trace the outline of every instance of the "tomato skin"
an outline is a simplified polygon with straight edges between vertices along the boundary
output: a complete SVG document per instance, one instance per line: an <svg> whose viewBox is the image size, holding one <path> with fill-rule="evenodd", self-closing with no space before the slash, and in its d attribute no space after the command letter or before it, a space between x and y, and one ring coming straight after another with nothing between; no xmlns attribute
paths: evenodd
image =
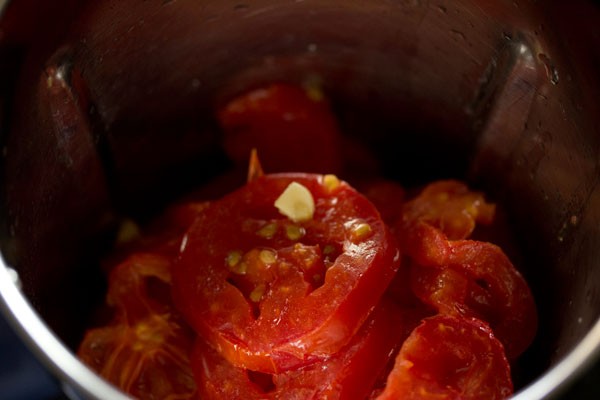
<svg viewBox="0 0 600 400"><path fill-rule="evenodd" d="M377 378L391 360L394 350L400 346L402 334L405 330L405 318L402 310L393 303L384 300L374 311L349 344L337 353L323 360L301 368L266 377L270 381L269 390L265 390L251 380L248 372L244 369L236 367L230 364L202 340L196 344L192 357L192 366L198 385L200 397L213 400L272 399L301 400L316 399L347 400L366 398Z"/></svg>
<svg viewBox="0 0 600 400"><path fill-rule="evenodd" d="M110 324L99 328L88 330L78 350L78 357L106 379L128 393L140 399L195 399L196 389L189 362L189 355L193 341L193 333L172 306L168 290L156 290L156 285L167 287L170 283L170 260L160 255L145 253L139 253L131 256L113 269L110 276L107 303L115 309L114 317Z"/></svg>
<svg viewBox="0 0 600 400"><path fill-rule="evenodd" d="M449 242L446 235L440 230L427 223L420 221L416 221L397 230L396 236L400 236L399 242L401 242L401 249L420 265L428 267L443 265L446 263L450 252Z"/></svg>
<svg viewBox="0 0 600 400"><path fill-rule="evenodd" d="M373 205L343 181L332 191L324 185L322 176L311 174L274 174L261 177L237 191L210 205L200 216L186 235L186 245L174 270L173 295L177 305L194 329L234 365L261 372L276 373L310 363L334 353L347 343L379 300L398 267L399 255L394 240ZM285 233L290 221L278 213L273 204L286 187L293 181L300 183L310 190L316 203L315 215L310 221L294 224L305 232L300 239L292 240ZM293 250L299 246L312 246L313 259L326 265L318 282L313 268L307 276L301 256L294 261ZM228 268L225 261L232 251L241 251L251 268L237 275ZM270 265L250 262L254 249L269 249L278 261ZM263 284L263 295L253 312L252 303L240 281L256 288ZM370 228L365 237L354 237L356 224L361 221ZM275 226L274 233L267 237L260 234L266 226ZM330 259L325 255L328 245L334 253Z"/></svg>
<svg viewBox="0 0 600 400"><path fill-rule="evenodd" d="M454 315L474 316L486 320L493 328L496 336L503 344L509 359L516 359L533 341L537 328L537 311L531 292L526 282L500 248L490 243L466 240L448 241L449 252L446 262L434 268L412 265L412 289L422 300L436 308L439 312Z"/></svg>
<svg viewBox="0 0 600 400"><path fill-rule="evenodd" d="M464 183L453 180L443 180L434 182L426 186L417 197L406 203L403 208L403 224L409 227L416 222L424 222L438 229L445 234L448 239L453 240L468 238L474 230L476 223L489 224L493 221L495 210L495 205L486 202L482 193L471 191ZM412 233L405 227L408 237Z"/></svg>
<svg viewBox="0 0 600 400"><path fill-rule="evenodd" d="M404 343L396 359L395 366L388 378L386 388L376 400L393 400L397 399L418 400L435 399L450 400L503 399L509 397L513 391L510 373L510 367L504 353L502 345L495 337L491 329L483 322L474 318L470 319L458 317L438 315L424 320L420 326L415 329Z"/></svg>
<svg viewBox="0 0 600 400"><path fill-rule="evenodd" d="M330 173L339 173L342 165L341 154L341 136L335 119L327 101L316 88L308 89L283 83L277 83L256 89L240 95L223 106L217 113L221 127L224 132L226 153L236 162L245 164L251 149L256 148L266 171L277 172L288 171Z"/></svg>
<svg viewBox="0 0 600 400"><path fill-rule="evenodd" d="M455 181L439 181L428 185L418 196L404 204L402 216L395 230L402 251L410 256L411 287L419 299L443 314L481 318L489 323L494 330L496 336L503 344L509 359L513 360L521 354L533 341L537 328L537 313L532 294L525 280L500 248L490 243L464 239L472 234L476 222L490 224L494 218L495 207L485 202L482 194L470 191L465 184Z"/></svg>

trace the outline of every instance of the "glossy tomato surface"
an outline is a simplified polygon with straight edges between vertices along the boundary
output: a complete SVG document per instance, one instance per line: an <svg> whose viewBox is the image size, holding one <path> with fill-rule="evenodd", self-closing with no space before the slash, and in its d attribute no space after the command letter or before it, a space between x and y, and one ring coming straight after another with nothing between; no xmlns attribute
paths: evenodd
<svg viewBox="0 0 600 400"><path fill-rule="evenodd" d="M509 359L514 360L531 344L537 329L537 313L532 294L525 280L500 247L491 243L465 239L472 235L477 223L489 225L494 219L495 207L485 201L483 194L472 191L463 183L456 181L438 181L428 185L414 198L404 204L401 217L395 231L402 249L409 257L411 287L414 293L425 303L433 307L442 314L480 318L490 324L496 336L503 344Z"/></svg>
<svg viewBox="0 0 600 400"><path fill-rule="evenodd" d="M195 330L230 362L239 367L270 373L279 372L313 362L334 353L347 344L379 300L398 267L400 257L394 241L376 209L368 200L342 181L316 174L274 174L261 177L220 200L211 203L199 216L184 238L183 250L174 270L173 293L178 306ZM292 182L300 183L310 192L315 204L314 215L310 220L295 222L278 212L273 203Z"/></svg>
<svg viewBox="0 0 600 400"><path fill-rule="evenodd" d="M386 389L376 400L409 399L419 400L472 399L504 399L510 396L513 390L510 374L510 368L501 344L494 336L491 329L481 320L439 315L424 320L421 325L414 330L404 343L396 359L395 366L388 378Z"/></svg>
<svg viewBox="0 0 600 400"><path fill-rule="evenodd" d="M504 346L509 359L516 359L532 342L537 329L537 314L534 300L527 283L500 248L490 243L465 240L448 242L448 255L445 261L434 267L424 267L416 264L412 266L412 286L415 293L425 302L433 306L442 313L452 315L475 316L488 322Z"/></svg>
<svg viewBox="0 0 600 400"><path fill-rule="evenodd" d="M162 256L148 253L138 253L128 258L116 267L111 273L107 298L107 303L116 310L111 323L102 327L89 330L79 348L78 356L102 376L129 394L142 399L195 399L196 388L189 361L189 355L193 341L193 333L173 307L169 296L170 274L170 260Z"/></svg>
<svg viewBox="0 0 600 400"><path fill-rule="evenodd" d="M465 183L455 180L443 180L428 184L415 198L403 205L402 222L406 227L418 222L424 222L440 230L451 240L455 240L468 238L474 230L477 223L488 225L493 221L495 213L495 205L486 202L483 193L472 191Z"/></svg>
<svg viewBox="0 0 600 400"><path fill-rule="evenodd" d="M401 308L388 301L382 301L357 334L352 338L351 342L334 355L326 359L301 368L273 375L267 374L260 375L244 369L236 367L229 363L202 340L197 344L192 357L192 365L198 384L199 395L203 398L216 400L225 399L280 399L301 400L316 399L346 400L366 398L377 379L391 360L395 349L399 348L405 329L406 319Z"/></svg>
<svg viewBox="0 0 600 400"><path fill-rule="evenodd" d="M256 149L266 170L272 172L294 171L299 172L339 173L342 167L341 146L342 136L328 102L321 91L316 86L304 87L282 83L275 83L270 85L251 90L236 97L219 109L218 116L219 122L224 134L224 146L227 153L232 160L239 163L245 163L252 148Z"/></svg>

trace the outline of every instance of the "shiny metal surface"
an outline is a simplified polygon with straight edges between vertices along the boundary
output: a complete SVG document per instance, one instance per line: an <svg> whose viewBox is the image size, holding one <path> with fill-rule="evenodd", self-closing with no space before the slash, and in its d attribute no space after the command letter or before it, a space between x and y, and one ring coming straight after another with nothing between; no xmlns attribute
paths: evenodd
<svg viewBox="0 0 600 400"><path fill-rule="evenodd" d="M73 354L46 325L14 283L6 265L0 259L0 308L21 337L45 365L67 386L74 389L73 394L91 399L128 399L123 394L82 364Z"/></svg>
<svg viewBox="0 0 600 400"><path fill-rule="evenodd" d="M3 12L8 5L9 1L10 0L0 0L0 14L1 16Z"/></svg>
<svg viewBox="0 0 600 400"><path fill-rule="evenodd" d="M531 284L540 309L540 332L534 345L517 366L519 399L555 398L598 357L600 346L600 196L600 102L598 10L589 2L462 1L324 1L278 2L259 0L246 4L227 0L196 2L191 0L142 2L132 0L81 2L64 0L84 8L44 20L61 27L43 40L32 34L9 35L2 43L26 49L18 81L10 98L10 118L0 115L3 143L3 256L19 275L24 290L20 292L8 278L8 271L0 265L0 295L3 311L49 368L84 394L93 398L112 397L114 390L80 364L71 353L87 321L87 315L102 296L101 275L95 262L118 214L146 216L174 196L228 169L211 113L229 95L262 82L318 80L337 107L344 132L372 156L371 164L348 153L346 163L414 185L439 177L464 177L507 207L520 256L516 260ZM45 12L50 14L61 6L54 3Z"/></svg>

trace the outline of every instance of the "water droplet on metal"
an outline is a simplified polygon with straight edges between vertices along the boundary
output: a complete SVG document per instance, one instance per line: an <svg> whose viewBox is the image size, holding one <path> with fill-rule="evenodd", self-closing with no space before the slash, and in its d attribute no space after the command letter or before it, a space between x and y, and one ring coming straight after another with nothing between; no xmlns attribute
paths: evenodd
<svg viewBox="0 0 600 400"><path fill-rule="evenodd" d="M17 288L22 289L22 284L17 271L12 268L7 268L7 271L11 279Z"/></svg>
<svg viewBox="0 0 600 400"><path fill-rule="evenodd" d="M558 84L559 80L559 77L558 72L555 67L552 67L551 79L551 83L555 85Z"/></svg>
<svg viewBox="0 0 600 400"><path fill-rule="evenodd" d="M464 41L466 38L465 34L461 31L455 29L451 29L451 33L458 38Z"/></svg>

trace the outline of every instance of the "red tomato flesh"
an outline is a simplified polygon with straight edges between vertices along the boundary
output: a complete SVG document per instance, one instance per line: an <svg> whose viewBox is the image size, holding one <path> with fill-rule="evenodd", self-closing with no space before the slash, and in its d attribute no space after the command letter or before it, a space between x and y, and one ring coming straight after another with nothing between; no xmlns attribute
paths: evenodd
<svg viewBox="0 0 600 400"><path fill-rule="evenodd" d="M252 372L233 366L202 340L197 343L192 358L192 365L198 384L200 398L233 400L272 399L305 400L314 399L348 400L366 398L375 382L390 361L395 348L400 346L405 323L402 310L390 302L382 301L360 330L353 338L351 342L331 357L304 367L274 375L264 375L262 382L257 382Z"/></svg>
<svg viewBox="0 0 600 400"><path fill-rule="evenodd" d="M275 172L291 171L304 172L337 173L341 170L341 136L336 121L327 101L318 88L304 88L287 84L279 83L255 89L240 95L228 103L219 110L218 117L225 139L224 143L228 156L238 163L245 163L252 148L256 148L266 171Z"/></svg>
<svg viewBox="0 0 600 400"><path fill-rule="evenodd" d="M531 344L537 329L537 313L532 294L525 280L500 248L490 243L463 239L471 235L476 223L491 224L496 207L485 202L482 194L470 191L465 184L455 181L439 181L426 186L420 194L403 205L403 213L395 231L402 249L411 259L411 285L414 293L425 303L435 308L438 312L451 315L476 317L484 320L490 324L496 336L503 344L509 359L514 360Z"/></svg>
<svg viewBox="0 0 600 400"><path fill-rule="evenodd" d="M417 197L406 203L403 208L403 222L406 226L418 222L424 222L441 230L451 240L468 238L475 228L476 223L488 224L492 222L495 212L495 206L485 201L483 194L472 191L462 182L451 180L437 181L426 186ZM407 236L412 235L409 229Z"/></svg>
<svg viewBox="0 0 600 400"><path fill-rule="evenodd" d="M78 356L103 377L134 397L144 399L195 399L196 389L189 360L194 335L173 307L171 303L168 288L170 281L170 261L160 255L139 253L128 258L111 272L107 303L115 308L115 315L111 323L104 327L88 330L78 350Z"/></svg>
<svg viewBox="0 0 600 400"><path fill-rule="evenodd" d="M424 320L405 341L396 359L395 366L388 378L386 388L376 400L416 400L439 399L474 400L483 399L490 400L507 398L512 394L513 390L510 374L510 368L501 344L494 336L491 329L481 320L438 315Z"/></svg>
<svg viewBox="0 0 600 400"><path fill-rule="evenodd" d="M504 345L508 358L512 360L519 356L532 342L537 329L537 313L533 297L526 282L500 248L490 243L465 240L448 241L449 252L446 261L433 268L413 265L412 270L412 289L422 301L433 306L441 313L456 315L473 316L483 319L491 325L496 336Z"/></svg>
<svg viewBox="0 0 600 400"><path fill-rule="evenodd" d="M184 238L185 246L174 270L173 294L177 305L194 329L235 366L257 371L275 373L306 364L336 352L348 342L380 299L398 266L400 257L395 243L375 207L346 183L342 182L333 189L325 184L322 174L275 174L262 176L220 200L211 203L199 216ZM273 204L292 181L300 183L310 191L316 206L313 219L297 224L280 214Z"/></svg>

